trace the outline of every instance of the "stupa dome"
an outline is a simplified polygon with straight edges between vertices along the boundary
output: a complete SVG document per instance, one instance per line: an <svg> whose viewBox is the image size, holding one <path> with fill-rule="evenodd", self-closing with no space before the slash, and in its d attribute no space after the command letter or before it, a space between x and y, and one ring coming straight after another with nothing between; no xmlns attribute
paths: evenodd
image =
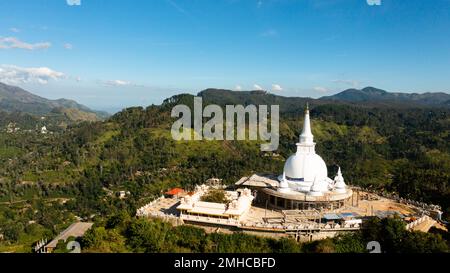
<svg viewBox="0 0 450 273"><path fill-rule="evenodd" d="M327 167L323 159L318 155L314 153L301 153L298 152L287 159L284 168L284 173L288 181L296 182L313 182L316 177L320 179L326 178L328 174Z"/></svg>

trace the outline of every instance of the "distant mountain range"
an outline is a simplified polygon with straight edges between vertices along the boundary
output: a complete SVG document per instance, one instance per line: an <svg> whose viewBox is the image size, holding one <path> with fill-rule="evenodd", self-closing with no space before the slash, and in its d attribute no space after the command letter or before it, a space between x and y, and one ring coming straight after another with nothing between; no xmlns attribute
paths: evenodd
<svg viewBox="0 0 450 273"><path fill-rule="evenodd" d="M200 97L202 97L204 104L217 104L222 106L229 105L247 105L251 104L256 105L280 105L280 112L286 112L295 111L302 107L309 101L311 101L311 99L299 97L288 97L280 96L263 91L256 90L252 91L235 91L220 89L207 89L197 94Z"/></svg>
<svg viewBox="0 0 450 273"><path fill-rule="evenodd" d="M372 87L367 87L360 90L358 89L349 89L335 95L319 98L323 100L344 101L342 102L381 104L395 106L395 105L426 106L431 106L450 107L450 95L442 92L436 93L425 93L421 94L413 93L393 93Z"/></svg>
<svg viewBox="0 0 450 273"><path fill-rule="evenodd" d="M298 110L299 105L304 105L307 101L313 105L331 104L357 104L361 106L374 107L372 106L383 107L437 107L450 108L450 94L442 93L426 93L422 94L410 93L393 93L372 87L367 87L360 90L356 89L349 89L331 96L326 96L316 99L301 97L286 97L273 94L263 91L235 91L220 89L207 89L197 94L202 97L205 104L212 103L222 105L232 105L241 104L246 105L250 104L261 105L271 105L275 104L280 105L280 112L289 112Z"/></svg>
<svg viewBox="0 0 450 273"><path fill-rule="evenodd" d="M333 104L357 104L361 106L374 107L437 107L450 108L450 95L445 93L426 93L422 94L410 93L394 93L372 87L367 87L362 89L349 89L331 96L327 96L316 99L301 97L288 97L272 94L265 91L258 90L250 91L234 91L223 89L207 89L197 94L203 98L204 104L235 105L240 104L247 105L251 104L258 105L280 105L280 109L281 113L296 112L308 102L312 105ZM38 96L18 87L0 83L0 111L9 112L18 112L35 115L60 115L72 121L94 121L107 118L110 114L103 112L95 111L72 100L65 99L51 100ZM184 94L179 94L168 99L163 103L168 104L176 103L191 104L193 100L189 99L194 95Z"/></svg>
<svg viewBox="0 0 450 273"><path fill-rule="evenodd" d="M76 121L91 121L100 120L105 118L109 115L107 113L95 111L83 105L79 104L75 101L66 99L51 100L38 96L18 87L0 83L0 111L11 112L19 112L37 115L59 114L64 115L71 120Z"/></svg>

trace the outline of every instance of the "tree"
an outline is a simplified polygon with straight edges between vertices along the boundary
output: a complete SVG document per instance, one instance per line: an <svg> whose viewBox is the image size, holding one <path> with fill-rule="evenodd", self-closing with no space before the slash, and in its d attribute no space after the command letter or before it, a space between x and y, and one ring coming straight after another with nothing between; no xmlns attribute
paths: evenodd
<svg viewBox="0 0 450 273"><path fill-rule="evenodd" d="M3 232L5 239L11 242L17 242L19 239L20 235L23 231L24 228L22 223L18 222L10 222L10 223L6 225L3 227L4 231Z"/></svg>
<svg viewBox="0 0 450 273"><path fill-rule="evenodd" d="M229 203L224 190L212 189L207 193L201 197L201 201L205 202L220 203L225 203L225 204Z"/></svg>
<svg viewBox="0 0 450 273"><path fill-rule="evenodd" d="M301 252L301 245L294 240L290 238L280 238L282 239L272 241L271 247L275 253L297 253Z"/></svg>
<svg viewBox="0 0 450 273"><path fill-rule="evenodd" d="M380 243L383 250L391 253L396 252L401 252L402 246L403 241L407 234L406 225L401 219L395 218L384 218L381 222L382 229L378 236L382 236L378 240Z"/></svg>
<svg viewBox="0 0 450 273"><path fill-rule="evenodd" d="M92 228L85 233L81 240L82 247L85 248L96 248L100 246L103 240L104 241L107 237L107 232L105 228L103 227L99 227L95 228Z"/></svg>
<svg viewBox="0 0 450 273"><path fill-rule="evenodd" d="M341 235L334 239L335 249L336 253L362 253L366 252L366 245L363 240L362 235L359 231L354 233L346 233L342 235Z"/></svg>
<svg viewBox="0 0 450 273"><path fill-rule="evenodd" d="M439 234L432 234L416 231L412 232L409 232L404 239L401 246L401 253L439 253L448 252L449 250L447 243L445 242Z"/></svg>
<svg viewBox="0 0 450 273"><path fill-rule="evenodd" d="M122 210L117 213L109 217L106 223L106 228L110 229L114 228L118 228L122 230L125 229L127 224L131 221L131 217L127 211L126 210Z"/></svg>

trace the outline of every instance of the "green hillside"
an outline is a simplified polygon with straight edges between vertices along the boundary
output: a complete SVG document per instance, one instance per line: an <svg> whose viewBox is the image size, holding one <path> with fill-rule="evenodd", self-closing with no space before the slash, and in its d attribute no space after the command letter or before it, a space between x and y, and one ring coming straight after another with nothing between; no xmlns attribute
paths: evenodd
<svg viewBox="0 0 450 273"><path fill-rule="evenodd" d="M94 220L102 223L112 215L123 212L133 215L138 207L159 195L168 188L178 186L188 189L212 177L222 178L225 183L232 184L242 177L256 172L271 173L281 173L285 159L294 151L303 122L304 103L288 105L289 110L281 114L279 156L261 152L258 142L244 141L175 141L171 138L170 129L174 120L170 116L171 107L179 103L191 103L193 97L189 95L180 95L167 100L161 106L139 107L126 109L103 122L87 122L71 125L65 130L46 136L35 132L15 134L0 133L0 148L0 220L0 230L12 230L4 247L5 251L20 244L24 248L30 241L29 234L34 234L34 239L44 236L50 236L72 221L75 216L88 218L94 216ZM328 164L329 176L334 176L338 165L342 167L347 183L398 192L401 196L439 204L445 209L447 218L450 211L450 113L444 109L369 107L362 107L339 104L313 104L311 111L313 132L317 143L317 151ZM132 195L122 201L111 194L120 190L130 191ZM267 94L247 94L249 102ZM214 96L203 93L205 100L212 104ZM261 99L261 103L272 104L270 97ZM229 103L228 99L222 98L218 103Z"/></svg>
<svg viewBox="0 0 450 273"><path fill-rule="evenodd" d="M72 121L97 121L108 117L108 113L94 111L85 106L80 104L75 101L66 99L51 100L38 96L18 87L5 84L0 82L0 111L10 113L19 112L37 116L42 116L53 115L60 113L62 117L68 118Z"/></svg>

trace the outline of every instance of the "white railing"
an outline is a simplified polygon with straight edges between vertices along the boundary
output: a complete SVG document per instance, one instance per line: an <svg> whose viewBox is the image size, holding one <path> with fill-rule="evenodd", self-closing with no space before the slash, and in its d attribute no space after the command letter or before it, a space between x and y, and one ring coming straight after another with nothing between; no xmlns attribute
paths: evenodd
<svg viewBox="0 0 450 273"><path fill-rule="evenodd" d="M220 219L211 217L201 216L190 215L186 214L183 214L179 217L184 220L191 221L206 223L218 224L223 225L234 226L238 226L240 225L239 221L238 221L234 219Z"/></svg>
<svg viewBox="0 0 450 273"><path fill-rule="evenodd" d="M425 215L420 218L406 225L406 229L409 230L410 230L422 223L429 220L432 220L429 216Z"/></svg>
<svg viewBox="0 0 450 273"><path fill-rule="evenodd" d="M335 224L329 224L323 225L314 224L284 225L279 224L259 223L241 223L241 227L249 229L262 229L282 231L284 230L288 231L309 230L331 231L350 230L356 230L360 229L361 225L357 223L353 224L347 224L343 225Z"/></svg>
<svg viewBox="0 0 450 273"><path fill-rule="evenodd" d="M45 247L47 244L48 240L46 239L47 238L43 239L36 243L36 244L33 248L34 252L37 253L46 253L46 251Z"/></svg>

